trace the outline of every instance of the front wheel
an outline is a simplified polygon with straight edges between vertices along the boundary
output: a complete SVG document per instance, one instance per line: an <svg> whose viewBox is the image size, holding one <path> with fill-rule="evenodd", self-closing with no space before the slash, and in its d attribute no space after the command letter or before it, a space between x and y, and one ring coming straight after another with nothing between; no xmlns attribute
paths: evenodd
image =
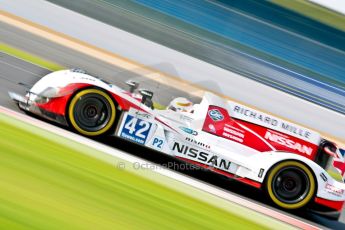
<svg viewBox="0 0 345 230"><path fill-rule="evenodd" d="M101 90L93 88L82 90L73 96L69 104L68 109L68 116L71 126L78 132L86 136L99 136L109 131L112 127L114 125L116 113L115 105L112 99L108 94Z"/></svg>
<svg viewBox="0 0 345 230"><path fill-rule="evenodd" d="M313 197L315 193L316 188L315 181L313 174L309 168L303 164L299 162L295 161L286 161L277 164L269 173L265 184L268 195L273 202L277 205L285 209L299 209L305 206Z"/></svg>

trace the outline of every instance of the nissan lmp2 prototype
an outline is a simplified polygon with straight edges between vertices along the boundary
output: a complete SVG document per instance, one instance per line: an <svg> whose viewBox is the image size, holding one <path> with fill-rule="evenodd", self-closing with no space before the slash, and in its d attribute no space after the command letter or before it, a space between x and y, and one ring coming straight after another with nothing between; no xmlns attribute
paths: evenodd
<svg viewBox="0 0 345 230"><path fill-rule="evenodd" d="M276 206L288 210L308 208L334 218L338 218L345 200L344 167L344 157L335 144L324 139L316 132L238 103L221 98L209 92L205 93L200 103L192 106L192 110L187 111L172 109L153 109L153 92L146 90L138 90L138 82L128 81L129 90L124 90L78 69L54 71L43 77L23 96L10 92L11 98L17 102L20 109L70 127L80 134L91 137L114 135L169 155L192 164L197 165L252 186L263 189Z"/></svg>

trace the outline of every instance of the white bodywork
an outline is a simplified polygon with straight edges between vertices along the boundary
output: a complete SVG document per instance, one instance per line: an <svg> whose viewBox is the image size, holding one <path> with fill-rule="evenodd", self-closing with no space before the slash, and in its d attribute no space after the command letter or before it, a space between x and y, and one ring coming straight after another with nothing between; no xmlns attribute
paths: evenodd
<svg viewBox="0 0 345 230"><path fill-rule="evenodd" d="M216 105L226 109L231 116L279 131L288 132L287 130L282 130L276 125L280 122L290 123L271 116L271 120L275 119L274 123L266 122L261 122L254 118L247 116L243 113L235 113L234 108L238 105L248 109L241 105L223 99L211 93L205 93L201 103L194 105L194 113L177 112L166 110L153 110L142 104L126 91L116 86L106 83L99 79L82 72L65 70L49 74L36 83L30 91L34 94L29 95L29 101L34 101L36 95L42 95L49 87L56 90L51 90L52 94L42 96L49 97L58 97L64 95L53 94L71 83L87 83L117 95L138 106L122 113L115 135L131 140L136 143L159 151L163 153L207 165L211 169L219 169L236 177L245 178L263 184L267 171L278 162L286 160L296 160L304 163L312 169L317 182L317 192L315 196L334 201L345 201L345 184L335 180L322 168L314 162L305 157L292 153L272 150L272 151L261 152L239 143L202 131L202 128L209 105ZM317 133L295 125L300 130L297 134L292 132L287 134L318 145L321 139ZM323 179L321 174L325 175Z"/></svg>
<svg viewBox="0 0 345 230"><path fill-rule="evenodd" d="M123 118L116 135L121 137L121 133L125 127L126 116L130 115L138 119L153 123L144 145L148 147L170 155L192 160L200 163L205 164L214 156L219 160L208 163L210 169L214 168L222 170L238 176L262 183L269 169L278 162L286 160L294 160L303 162L311 168L317 181L317 197L337 201L345 200L345 185L335 180L322 168L314 162L302 156L287 152L277 152L273 151L269 152L261 152L233 141L218 137L206 132L202 132L201 128L207 109L208 104L212 104L212 98L221 99L216 96L211 94L207 94L200 105L197 105L197 110L193 114L179 113L167 110L157 111L151 111L150 115L132 108L129 112L124 113ZM209 153L208 157L206 162L197 158L189 156L172 149L175 142L177 141L190 148ZM179 127L186 127L197 132L197 136L185 132ZM224 162L230 162L230 167L227 169L224 165L219 163ZM328 181L325 181L319 176L323 173L326 177ZM264 169L264 173L259 178L260 169ZM187 141L186 137L196 141L194 142ZM203 143L206 147L196 143ZM160 147L156 143L162 143ZM157 119L164 122L164 123L157 121Z"/></svg>

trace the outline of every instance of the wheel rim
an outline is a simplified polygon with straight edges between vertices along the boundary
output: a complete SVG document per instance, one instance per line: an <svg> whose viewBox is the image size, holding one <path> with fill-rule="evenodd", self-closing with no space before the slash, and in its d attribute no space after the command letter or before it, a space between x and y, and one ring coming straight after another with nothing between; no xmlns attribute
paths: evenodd
<svg viewBox="0 0 345 230"><path fill-rule="evenodd" d="M110 104L103 96L96 94L89 94L79 98L74 107L73 111L73 115L75 119L76 124L82 129L89 132L95 132L100 130L106 126L109 121L111 117L111 113L112 113Z"/></svg>
<svg viewBox="0 0 345 230"><path fill-rule="evenodd" d="M267 178L266 185L267 191L269 196L275 204L283 208L288 209L298 209L304 207L314 197L316 189L316 185L314 176L311 170L307 166L300 162L294 161L285 161L277 164L269 173Z"/></svg>
<svg viewBox="0 0 345 230"><path fill-rule="evenodd" d="M308 177L306 173L301 169L294 167L287 167L278 171L274 177L272 183L272 189L275 196L281 201L285 203L292 204L297 203L305 199L310 189L310 182Z"/></svg>
<svg viewBox="0 0 345 230"><path fill-rule="evenodd" d="M98 136L103 134L110 130L113 126L115 122L116 113L116 109L113 101L111 97L106 93L100 90L96 89L85 89L76 94L72 99L69 105L68 110L68 117L71 125L75 130L84 135L89 136Z"/></svg>

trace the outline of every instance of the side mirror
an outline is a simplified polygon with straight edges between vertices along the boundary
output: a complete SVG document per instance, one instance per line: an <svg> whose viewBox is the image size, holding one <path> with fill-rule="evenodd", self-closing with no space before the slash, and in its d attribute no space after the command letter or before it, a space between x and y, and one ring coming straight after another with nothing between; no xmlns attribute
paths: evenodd
<svg viewBox="0 0 345 230"><path fill-rule="evenodd" d="M135 90L139 87L139 83L131 80L127 81L126 83L129 87L129 91L130 93L134 93Z"/></svg>
<svg viewBox="0 0 345 230"><path fill-rule="evenodd" d="M141 89L140 91L139 89L139 93L142 95L142 99L141 103L152 109L153 109L153 104L152 100L153 96L153 92L145 89Z"/></svg>

